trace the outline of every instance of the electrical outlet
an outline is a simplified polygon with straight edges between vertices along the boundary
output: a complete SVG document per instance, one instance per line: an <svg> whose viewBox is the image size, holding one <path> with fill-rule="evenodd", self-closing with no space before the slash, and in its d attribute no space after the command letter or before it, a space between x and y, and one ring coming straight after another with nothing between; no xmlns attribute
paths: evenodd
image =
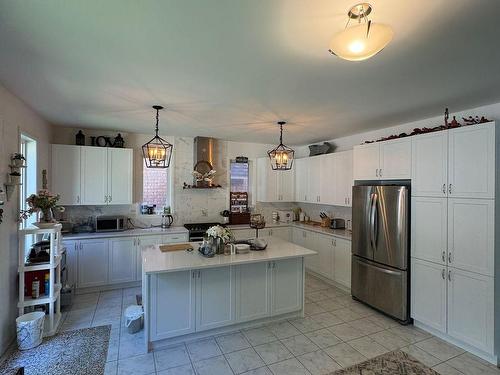
<svg viewBox="0 0 500 375"><path fill-rule="evenodd" d="M207 209L203 209L201 210L202 216L206 217L207 215L208 217L208 211Z"/></svg>

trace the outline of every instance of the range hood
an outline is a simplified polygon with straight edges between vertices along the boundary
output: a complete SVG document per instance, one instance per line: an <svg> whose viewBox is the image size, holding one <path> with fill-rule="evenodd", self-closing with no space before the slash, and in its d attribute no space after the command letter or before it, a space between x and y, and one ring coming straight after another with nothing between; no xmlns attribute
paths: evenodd
<svg viewBox="0 0 500 375"><path fill-rule="evenodd" d="M220 187L221 173L223 173L221 156L222 152L222 144L224 143L217 139L208 137L194 137L194 162L193 169L201 174L205 174L209 172L213 169L217 172L213 177L210 186L209 186L194 182L195 186L193 187L202 187L206 188L215 187Z"/></svg>

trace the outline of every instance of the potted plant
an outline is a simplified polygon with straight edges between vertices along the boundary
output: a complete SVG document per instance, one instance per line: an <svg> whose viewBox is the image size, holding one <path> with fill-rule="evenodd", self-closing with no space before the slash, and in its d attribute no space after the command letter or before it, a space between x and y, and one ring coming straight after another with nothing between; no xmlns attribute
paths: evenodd
<svg viewBox="0 0 500 375"><path fill-rule="evenodd" d="M209 228L206 233L211 243L212 248L215 250L216 254L223 254L224 250L225 244L229 242L234 238L231 230L223 227L219 225L216 225Z"/></svg>
<svg viewBox="0 0 500 375"><path fill-rule="evenodd" d="M13 153L12 160L13 166L17 167L21 167L24 166L25 161L25 157L20 153L15 153L14 155Z"/></svg>
<svg viewBox="0 0 500 375"><path fill-rule="evenodd" d="M40 228L44 228L52 226L57 223L54 218L53 211L55 209L61 212L64 212L64 207L56 205L60 198L60 196L52 193L45 189L38 191L38 194L32 194L25 200L28 204L29 208L20 212L20 219L27 219L32 213L39 213L38 221L34 225Z"/></svg>
<svg viewBox="0 0 500 375"><path fill-rule="evenodd" d="M18 171L14 171L9 174L10 178L10 183L13 184L20 184L21 180L21 175Z"/></svg>

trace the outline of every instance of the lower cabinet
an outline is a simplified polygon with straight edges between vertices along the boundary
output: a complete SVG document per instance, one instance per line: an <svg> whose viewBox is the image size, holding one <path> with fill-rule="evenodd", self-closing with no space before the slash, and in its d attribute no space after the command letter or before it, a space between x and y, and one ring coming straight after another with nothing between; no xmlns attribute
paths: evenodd
<svg viewBox="0 0 500 375"><path fill-rule="evenodd" d="M229 325L298 311L303 308L303 268L302 257L283 260L248 264L244 265L155 274L150 276L151 288L150 310L151 314L151 340L154 341Z"/></svg>
<svg viewBox="0 0 500 375"><path fill-rule="evenodd" d="M412 318L419 322L448 335L453 338L478 349L490 355L494 354L494 278L430 262L412 258L412 304Z"/></svg>
<svg viewBox="0 0 500 375"><path fill-rule="evenodd" d="M351 286L351 241L346 240L338 238L334 238L333 271L334 281L348 288L352 287Z"/></svg>
<svg viewBox="0 0 500 375"><path fill-rule="evenodd" d="M137 264L136 271L135 279L139 282L142 278L142 260L141 251L142 247L146 246L157 245L162 242L162 236L156 235L151 236L143 236L137 238L137 242L136 259L137 259L136 264Z"/></svg>
<svg viewBox="0 0 500 375"><path fill-rule="evenodd" d="M109 241L106 239L97 239L95 240L91 240L79 241L77 253L78 252L77 260L78 264L77 271L77 287L81 288L86 287L93 287L103 285L108 283L109 266Z"/></svg>
<svg viewBox="0 0 500 375"><path fill-rule="evenodd" d="M246 240L251 238L255 238L255 233L256 233L255 229L247 228L243 229L233 229L232 231L234 236L236 240Z"/></svg>
<svg viewBox="0 0 500 375"><path fill-rule="evenodd" d="M323 235L319 234L314 234L317 236L316 241L316 247L312 249L318 252L318 256L314 257L316 260L313 271L314 271L327 278L332 279L334 278L333 262L334 252L334 239L330 236Z"/></svg>
<svg viewBox="0 0 500 375"><path fill-rule="evenodd" d="M137 239L133 237L125 237L127 238L109 239L109 283L121 283L135 281L136 279L137 263Z"/></svg>

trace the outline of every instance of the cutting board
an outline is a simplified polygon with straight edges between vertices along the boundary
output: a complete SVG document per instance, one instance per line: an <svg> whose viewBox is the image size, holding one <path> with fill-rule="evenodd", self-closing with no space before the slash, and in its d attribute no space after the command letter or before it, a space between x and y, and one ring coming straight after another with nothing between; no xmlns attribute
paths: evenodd
<svg viewBox="0 0 500 375"><path fill-rule="evenodd" d="M193 247L188 243L180 243L176 244L160 245L159 247L162 253L163 252L179 251L188 250L193 250Z"/></svg>

